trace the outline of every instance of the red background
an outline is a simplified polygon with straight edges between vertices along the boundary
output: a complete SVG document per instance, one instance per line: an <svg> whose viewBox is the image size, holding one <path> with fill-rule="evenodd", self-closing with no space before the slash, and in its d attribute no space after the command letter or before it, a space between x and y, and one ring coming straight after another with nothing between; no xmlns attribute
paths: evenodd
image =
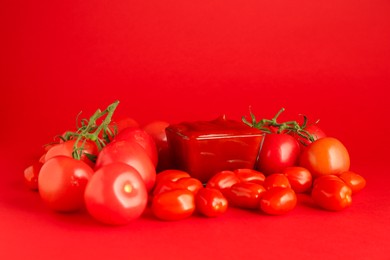
<svg viewBox="0 0 390 260"><path fill-rule="evenodd" d="M390 259L390 246L388 168L387 160L389 142L388 95L386 89L390 82L390 2L385 0L341 1L262 1L155 1L31 1L5 0L0 3L0 84L2 92L0 96L1 126L0 255L1 259L58 259L104 257L192 259L237 259L247 257L274 259L288 258L316 259ZM282 119L292 119L302 112L313 120L320 119L321 127L330 135L339 138L350 151L353 170L365 176L368 182L367 188L355 196L352 207L342 212L334 213L315 209L301 203L288 215L275 217L234 209L217 219L206 219L196 216L179 222L161 222L147 216L122 227L106 227L95 222L84 213L65 215L53 213L42 204L38 194L27 191L22 183L22 172L39 154L41 147L55 135L74 126L75 117L81 109L86 117L99 107L104 108L116 99L120 100L117 115L134 117L141 124L158 119L174 122L189 120L208 120L224 113L235 120L247 114L250 105L259 117L272 117L282 106L287 109Z"/></svg>

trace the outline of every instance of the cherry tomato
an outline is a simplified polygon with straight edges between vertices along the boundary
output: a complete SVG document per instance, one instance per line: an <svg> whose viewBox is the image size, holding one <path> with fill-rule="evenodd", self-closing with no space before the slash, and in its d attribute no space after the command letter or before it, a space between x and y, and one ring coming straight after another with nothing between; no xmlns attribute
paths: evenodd
<svg viewBox="0 0 390 260"><path fill-rule="evenodd" d="M297 193L303 193L307 191L311 188L312 184L312 176L310 172L305 168L297 166L291 166L293 167L288 167L283 170L283 173L287 178L293 190Z"/></svg>
<svg viewBox="0 0 390 260"><path fill-rule="evenodd" d="M54 157L59 156L65 156L73 158L72 154L76 140L70 140L54 145L46 152L44 161L46 161ZM94 162L85 154L88 154L94 157L96 157L98 153L98 149L95 143L89 140L86 140L84 144L83 153L81 157L81 160L86 163L91 167L93 168L94 166ZM79 141L77 147L81 148L83 144L83 140Z"/></svg>
<svg viewBox="0 0 390 260"><path fill-rule="evenodd" d="M38 189L38 178L40 170L43 164L42 162L38 161L29 166L24 171L24 181L27 187L32 190L35 191L39 190Z"/></svg>
<svg viewBox="0 0 390 260"><path fill-rule="evenodd" d="M291 188L291 185L286 175L279 173L275 173L266 177L266 178L263 184L264 188L267 190L277 187L290 188Z"/></svg>
<svg viewBox="0 0 390 260"><path fill-rule="evenodd" d="M139 128L135 127L129 127L124 129L114 137L113 141L122 141L135 142L142 146L150 158L152 162L155 167L157 166L158 158L158 154L156 145L154 139L147 133L143 130Z"/></svg>
<svg viewBox="0 0 390 260"><path fill-rule="evenodd" d="M74 211L84 207L84 201L83 197L85 188L89 180L93 174L93 169L83 162L83 161L64 156L57 156L46 161L43 165L39 173L38 184L39 193L44 202L51 208L58 211Z"/></svg>
<svg viewBox="0 0 390 260"><path fill-rule="evenodd" d="M148 199L146 187L141 177L136 169L124 163L119 162L116 162L106 165L97 170L91 178L86 187L84 197L86 207L91 216L103 223L113 225L121 225L126 224L142 215L146 208Z"/></svg>
<svg viewBox="0 0 390 260"><path fill-rule="evenodd" d="M173 169L168 169L158 173L156 177L156 183L167 180L177 181L178 179L183 178L191 177L190 174L184 171Z"/></svg>
<svg viewBox="0 0 390 260"><path fill-rule="evenodd" d="M120 141L112 142L103 148L99 154L97 159L95 169L98 169L103 166L110 164L114 162L122 162L127 164L133 167L138 171L145 183L148 192L151 191L155 183L156 177L156 172L153 164L149 157L141 146L134 142Z"/></svg>
<svg viewBox="0 0 390 260"><path fill-rule="evenodd" d="M260 201L262 194L267 190L261 185L256 183L248 182L239 182L232 185L226 194L226 196L230 204L237 207L249 209L258 209L260 205Z"/></svg>
<svg viewBox="0 0 390 260"><path fill-rule="evenodd" d="M262 173L258 171L251 169L237 169L233 171L240 180L240 181L244 181L256 183L262 185L265 179L265 175Z"/></svg>
<svg viewBox="0 0 390 260"><path fill-rule="evenodd" d="M195 202L197 211L203 215L209 217L216 217L221 215L227 211L228 205L228 201L219 190L211 188L203 188L198 191L198 192L195 197Z"/></svg>
<svg viewBox="0 0 390 260"><path fill-rule="evenodd" d="M181 178L175 182L178 184L178 185L194 193L195 195L202 187L203 189L203 184L197 179L195 178L190 177L186 178Z"/></svg>
<svg viewBox="0 0 390 260"><path fill-rule="evenodd" d="M164 180L166 181L162 181L156 182L155 188L154 186L152 193L152 196L156 196L162 193L173 190L182 189L186 189L186 188L174 181L170 180Z"/></svg>
<svg viewBox="0 0 390 260"><path fill-rule="evenodd" d="M154 121L145 125L143 128L154 140L156 144L158 153L158 159L157 172L163 171L163 170L172 168L172 164L168 145L167 138L165 130L169 125L169 123L164 121Z"/></svg>
<svg viewBox="0 0 390 260"><path fill-rule="evenodd" d="M349 154L346 148L338 139L331 137L324 137L314 142L305 148L300 158L300 166L301 166L309 170L313 176L313 177L317 177L323 175L335 174L336 175L349 170L350 164L350 159Z"/></svg>
<svg viewBox="0 0 390 260"><path fill-rule="evenodd" d="M339 177L341 179L351 188L352 192L352 194L354 194L362 190L366 185L366 180L360 175L356 173L351 171L347 171L340 174Z"/></svg>
<svg viewBox="0 0 390 260"><path fill-rule="evenodd" d="M155 217L162 220L179 220L187 218L191 216L195 210L195 200L194 195L191 191L185 190L172 190L159 194L153 198L152 202L151 209Z"/></svg>
<svg viewBox="0 0 390 260"><path fill-rule="evenodd" d="M207 188L214 188L220 190L225 196L225 193L230 187L236 183L240 182L240 180L236 174L232 171L222 171L217 173L210 179L209 180L206 185Z"/></svg>
<svg viewBox="0 0 390 260"><path fill-rule="evenodd" d="M288 134L267 134L264 139L262 147L260 151L258 160L257 165L257 169L261 172L267 175L274 173L282 172L283 169L290 166L295 166L299 157L300 151L300 147L298 142L295 138Z"/></svg>
<svg viewBox="0 0 390 260"><path fill-rule="evenodd" d="M289 212L294 209L297 203L297 198L295 193L293 189L280 187L276 187L266 191L262 196L260 200L260 209L264 212L271 215L278 215L285 214Z"/></svg>
<svg viewBox="0 0 390 260"><path fill-rule="evenodd" d="M322 208L327 210L334 211L338 211L342 210L351 205L352 201L352 192L351 188L340 179L336 176L333 177L323 176L316 179L313 186L311 195L315 203Z"/></svg>

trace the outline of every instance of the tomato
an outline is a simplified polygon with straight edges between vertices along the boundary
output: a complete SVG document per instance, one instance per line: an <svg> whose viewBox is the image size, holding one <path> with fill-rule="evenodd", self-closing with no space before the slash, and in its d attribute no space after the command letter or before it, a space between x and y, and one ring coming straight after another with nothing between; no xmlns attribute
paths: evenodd
<svg viewBox="0 0 390 260"><path fill-rule="evenodd" d="M307 191L311 188L312 184L312 176L310 172L305 168L297 166L291 166L293 167L288 167L283 170L283 173L287 178L293 190L297 193L303 193Z"/></svg>
<svg viewBox="0 0 390 260"><path fill-rule="evenodd" d="M315 141L320 139L326 137L326 133L316 124L312 124L305 127L304 130L311 134ZM301 146L301 150L312 142L308 139L304 137L300 136L294 132L293 136L297 139Z"/></svg>
<svg viewBox="0 0 390 260"><path fill-rule="evenodd" d="M266 134L263 143L262 147L260 151L258 160L257 165L257 169L261 172L267 175L274 173L282 172L283 169L287 167L296 165L299 157L300 151L300 147L298 142L295 138L288 134Z"/></svg>
<svg viewBox="0 0 390 260"><path fill-rule="evenodd" d="M122 131L115 136L113 141L122 141L135 142L142 146L150 158L152 162L155 167L157 166L158 158L158 154L156 145L154 139L147 133L143 130L139 128L135 127L127 127L129 128L122 129Z"/></svg>
<svg viewBox="0 0 390 260"><path fill-rule="evenodd" d="M85 188L89 180L93 174L92 168L85 163L83 161L64 156L57 156L46 161L43 165L39 173L38 184L39 193L44 202L51 208L58 211L74 211L84 207L84 201L83 197Z"/></svg>
<svg viewBox="0 0 390 260"><path fill-rule="evenodd" d="M156 172L153 164L149 157L141 146L134 142L120 141L112 142L103 148L99 154L97 159L95 169L98 169L103 166L110 164L114 162L122 162L127 164L133 167L138 171L145 183L147 190L151 191L155 183L156 177Z"/></svg>
<svg viewBox="0 0 390 260"><path fill-rule="evenodd" d="M265 181L264 181L263 185L266 190L268 190L275 187L291 188L291 185L286 175L279 173L275 173L266 177Z"/></svg>
<svg viewBox="0 0 390 260"><path fill-rule="evenodd" d="M237 169L233 171L240 180L241 181L253 182L254 183L260 184L262 185L265 179L265 175L262 173L258 171L251 169Z"/></svg>
<svg viewBox="0 0 390 260"><path fill-rule="evenodd" d="M336 175L349 170L350 166L350 159L349 154L346 148L338 139L331 137L325 137L314 142L308 146L304 150L300 158L300 166L301 166L309 170L314 177L325 175L335 174Z"/></svg>
<svg viewBox="0 0 390 260"><path fill-rule="evenodd" d="M167 180L177 181L178 179L183 178L191 177L189 173L186 172L181 170L172 169L168 169L158 173L156 177L156 183Z"/></svg>
<svg viewBox="0 0 390 260"><path fill-rule="evenodd" d="M172 168L171 156L170 155L165 129L169 126L169 123L164 121L152 121L144 126L143 129L144 130L153 138L156 144L158 153L158 159L157 172L159 172L163 170Z"/></svg>
<svg viewBox="0 0 390 260"><path fill-rule="evenodd" d="M62 156L73 157L72 155L76 141L77 140L70 140L52 146L46 153L44 161L46 161L54 157L58 156ZM91 157L96 157L98 153L98 149L95 143L89 140L86 140L84 144L83 152L80 159L91 167L93 168L94 166L94 162L88 158L87 154L93 156ZM83 141L81 141L83 140L79 141L77 147L81 148Z"/></svg>
<svg viewBox="0 0 390 260"><path fill-rule="evenodd" d="M351 188L352 192L352 194L354 194L362 190L366 185L366 180L360 175L356 173L351 171L347 171L340 174L339 177L341 179Z"/></svg>
<svg viewBox="0 0 390 260"><path fill-rule="evenodd" d="M266 190L262 185L256 183L246 182L240 182L231 186L227 193L226 191L226 196L230 204L237 207L249 209L258 209L260 205L260 199L262 195Z"/></svg>
<svg viewBox="0 0 390 260"><path fill-rule="evenodd" d="M175 181L171 180L167 180L156 182L156 184L153 190L153 196L155 196L164 192L172 190L182 189L190 191L194 193L195 194L197 193L199 189L203 188L203 184L197 179L190 177L185 177L179 179Z"/></svg>
<svg viewBox="0 0 390 260"><path fill-rule="evenodd" d="M109 126L112 131L114 130L114 127L116 127L117 133L119 133L123 130L127 128L132 128L136 127L136 128L140 127L138 122L134 119L129 117L124 117L117 120L113 122L109 124L111 125Z"/></svg>
<svg viewBox="0 0 390 260"><path fill-rule="evenodd" d="M323 176L316 179L313 186L311 195L315 203L322 208L327 210L334 211L339 211L344 209L350 206L352 202L352 191L350 187L346 184L339 178L337 176L329 178L328 176Z"/></svg>
<svg viewBox="0 0 390 260"><path fill-rule="evenodd" d="M195 202L197 211L201 214L208 217L216 217L221 215L227 211L228 205L228 201L219 190L211 188L201 188L197 193L195 197Z"/></svg>
<svg viewBox="0 0 390 260"><path fill-rule="evenodd" d="M148 197L146 187L140 175L136 169L124 163L119 162L115 162L108 165L103 166L98 170L94 174L91 178L86 187L84 197L86 208L90 215L97 220L103 223L113 225L123 225L141 216L146 209Z"/></svg>
<svg viewBox="0 0 390 260"><path fill-rule="evenodd" d="M191 216L195 210L195 199L194 195L191 191L185 190L172 190L159 194L153 198L151 208L152 212L156 218L163 220L179 220L187 218Z"/></svg>
<svg viewBox="0 0 390 260"><path fill-rule="evenodd" d="M276 187L266 191L262 196L260 200L260 209L264 212L271 215L278 215L285 214L289 212L294 209L297 203L297 198L295 193L293 189L280 187Z"/></svg>
<svg viewBox="0 0 390 260"><path fill-rule="evenodd" d="M222 171L217 173L210 179L209 180L206 185L207 188L215 188L219 190L224 194L230 187L236 183L240 182L240 180L236 174L232 171Z"/></svg>
<svg viewBox="0 0 390 260"><path fill-rule="evenodd" d="M38 178L40 170L43 164L42 162L38 161L36 162L34 162L31 166L27 167L24 171L24 181L27 187L32 190L37 191L38 189Z"/></svg>

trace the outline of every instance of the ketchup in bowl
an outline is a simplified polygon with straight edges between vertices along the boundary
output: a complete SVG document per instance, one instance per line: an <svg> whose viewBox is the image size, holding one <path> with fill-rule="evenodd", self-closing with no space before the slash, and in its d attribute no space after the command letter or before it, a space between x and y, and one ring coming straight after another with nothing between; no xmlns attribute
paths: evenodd
<svg viewBox="0 0 390 260"><path fill-rule="evenodd" d="M259 152L263 141L264 135L260 130L250 127L238 121L232 120L228 120L224 115L214 120L209 121L185 122L168 126L166 130L168 145L172 156L173 164L177 169L186 171L193 177L198 179L204 183L208 181L213 175L222 170L232 170L240 168L253 168L255 167Z"/></svg>

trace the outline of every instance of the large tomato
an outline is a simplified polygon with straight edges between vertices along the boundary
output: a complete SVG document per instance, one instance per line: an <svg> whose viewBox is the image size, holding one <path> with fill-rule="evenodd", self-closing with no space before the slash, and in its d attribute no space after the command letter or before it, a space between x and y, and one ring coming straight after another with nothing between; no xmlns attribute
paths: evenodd
<svg viewBox="0 0 390 260"><path fill-rule="evenodd" d="M296 165L300 152L300 147L298 142L295 138L288 134L267 134L264 139L262 147L260 151L257 165L257 169L261 172L265 174L280 173L284 168Z"/></svg>
<svg viewBox="0 0 390 260"><path fill-rule="evenodd" d="M98 156L95 169L98 169L103 166L110 164L114 162L122 162L127 164L133 167L138 171L145 183L147 190L150 191L153 187L155 183L156 177L156 173L155 168L151 160L144 150L141 146L134 142L120 141L110 143L102 149Z"/></svg>
<svg viewBox="0 0 390 260"><path fill-rule="evenodd" d="M153 138L156 144L158 152L158 159L157 172L159 172L163 170L172 168L172 164L168 145L167 138L165 130L169 125L169 123L164 121L152 121L144 126L143 129L144 130Z"/></svg>
<svg viewBox="0 0 390 260"><path fill-rule="evenodd" d="M157 166L158 158L158 154L155 142L153 138L145 131L137 127L129 127L124 129L123 129L115 136L113 141L122 141L135 142L142 146L143 147L150 158L155 167Z"/></svg>
<svg viewBox="0 0 390 260"><path fill-rule="evenodd" d="M332 174L337 175L341 173L349 170L350 166L350 159L349 154L346 148L338 139L331 137L324 137L312 143L306 147L300 157L300 165L310 171L314 178L323 175L328 175Z"/></svg>
<svg viewBox="0 0 390 260"><path fill-rule="evenodd" d="M64 156L58 156L48 160L42 167L39 173L38 180L38 187L40 195L44 202L51 208L58 211L63 211L65 212L77 210L84 206L84 201L83 197L85 188L89 180L93 174L93 169L83 162L83 161Z"/></svg>
<svg viewBox="0 0 390 260"><path fill-rule="evenodd" d="M316 124L312 124L305 127L304 130L311 134L314 140L315 141L320 139L326 137L326 133ZM294 132L293 135L298 141L300 143L301 147L302 148L303 148L313 142L310 140L297 134L298 133Z"/></svg>
<svg viewBox="0 0 390 260"><path fill-rule="evenodd" d="M88 183L86 187L84 196L86 208L92 217L105 224L120 225L125 224L136 218L140 217L146 208L148 199L146 187L139 173L132 167L123 163L117 162L104 166L97 170Z"/></svg>

